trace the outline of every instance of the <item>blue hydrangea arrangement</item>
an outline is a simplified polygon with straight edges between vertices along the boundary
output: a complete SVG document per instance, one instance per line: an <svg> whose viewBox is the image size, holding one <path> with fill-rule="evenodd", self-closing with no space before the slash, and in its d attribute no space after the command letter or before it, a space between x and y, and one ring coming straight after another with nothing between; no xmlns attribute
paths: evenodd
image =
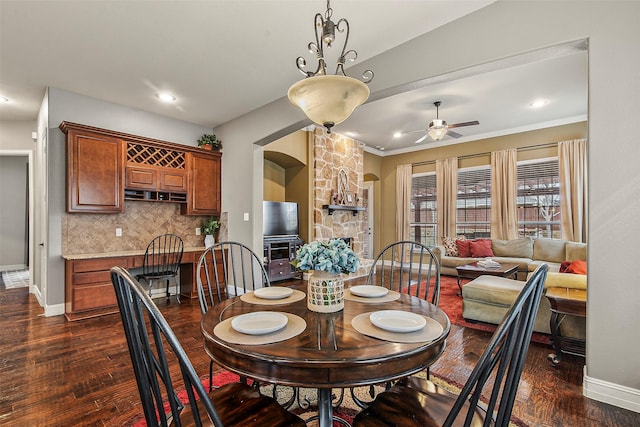
<svg viewBox="0 0 640 427"><path fill-rule="evenodd" d="M317 271L324 271L336 274L343 273L353 273L359 268L360 260L343 239L332 239L327 241L316 241L303 245L297 254L295 259L291 263L297 270L306 271L312 270Z"/></svg>

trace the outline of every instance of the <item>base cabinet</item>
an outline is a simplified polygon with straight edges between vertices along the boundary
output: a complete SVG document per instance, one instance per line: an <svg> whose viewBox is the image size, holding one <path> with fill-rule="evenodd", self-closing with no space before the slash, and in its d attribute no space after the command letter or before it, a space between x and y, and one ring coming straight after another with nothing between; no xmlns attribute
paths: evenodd
<svg viewBox="0 0 640 427"><path fill-rule="evenodd" d="M293 278L301 278L302 273L295 270L291 263L295 258L297 252L303 244L303 240L296 236L291 237L274 237L264 238L264 261L266 271L271 282Z"/></svg>
<svg viewBox="0 0 640 427"><path fill-rule="evenodd" d="M69 321L84 319L118 312L117 302L110 275L110 269L114 266L120 266L129 269L143 267L144 254L95 258L71 259L65 259L65 316ZM204 249L184 250L180 268L180 295L189 298L198 298L196 277L197 273L197 264ZM216 250L216 258L221 257L221 252Z"/></svg>

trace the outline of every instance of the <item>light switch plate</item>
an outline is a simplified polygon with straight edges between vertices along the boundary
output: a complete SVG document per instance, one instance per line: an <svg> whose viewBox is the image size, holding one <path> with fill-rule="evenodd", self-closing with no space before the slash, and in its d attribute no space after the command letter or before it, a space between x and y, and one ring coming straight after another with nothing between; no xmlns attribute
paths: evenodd
<svg viewBox="0 0 640 427"><path fill-rule="evenodd" d="M195 234L198 236L202 235L201 234L201 230L200 228L196 228L195 230Z"/></svg>
<svg viewBox="0 0 640 427"><path fill-rule="evenodd" d="M247 212L245 212L243 216L243 220L245 221L249 221L249 213Z"/></svg>

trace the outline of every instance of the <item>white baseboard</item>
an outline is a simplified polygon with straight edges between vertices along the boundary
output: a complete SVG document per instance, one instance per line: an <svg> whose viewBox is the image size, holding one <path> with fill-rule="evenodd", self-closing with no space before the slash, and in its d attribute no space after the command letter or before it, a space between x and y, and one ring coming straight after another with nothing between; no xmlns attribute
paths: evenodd
<svg viewBox="0 0 640 427"><path fill-rule="evenodd" d="M65 313L65 305L66 304L62 303L61 304L49 305L45 305L45 311L44 316L47 317L62 315Z"/></svg>
<svg viewBox="0 0 640 427"><path fill-rule="evenodd" d="M640 413L640 390L605 381L590 377L586 375L586 367L585 365L583 380L583 394L588 398Z"/></svg>

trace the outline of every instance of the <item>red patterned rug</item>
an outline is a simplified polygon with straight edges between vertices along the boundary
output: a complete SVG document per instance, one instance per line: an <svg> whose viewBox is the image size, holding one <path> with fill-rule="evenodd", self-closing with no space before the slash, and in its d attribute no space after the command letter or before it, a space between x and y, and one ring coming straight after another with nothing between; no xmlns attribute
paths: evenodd
<svg viewBox="0 0 640 427"><path fill-rule="evenodd" d="M290 410L305 420L317 414L317 405L315 405L316 394L314 389L301 388L299 392L302 400L307 400L310 404L303 409L296 403L292 406ZM361 409L355 404L348 391L345 391L344 398L338 408L334 409L334 415L339 417L351 424L355 416ZM459 393L463 385L452 382L445 378L437 374L432 372L430 376L430 380L439 386L455 394ZM231 382L235 382L239 381L239 376L228 371L220 371L214 375L213 381L215 388ZM146 427L147 425L143 415L138 415L124 426L127 427ZM368 387L359 387L356 392L359 398L366 400L370 399ZM291 393L291 388L280 388L277 394L281 397L280 401L287 401ZM513 415L508 427L527 427L527 424L515 417ZM261 392L266 395L271 395L272 385L261 386ZM178 392L178 396L181 401L186 403L188 401L186 391L184 390ZM208 389L209 383L208 376L204 376L202 380L203 385ZM317 427L317 420L306 423L310 427ZM333 427L344 427L340 422L334 420ZM383 386L377 386L376 394L383 391ZM169 411L168 402L166 408L167 414ZM417 375L424 377L424 372ZM339 391L334 389L334 393Z"/></svg>
<svg viewBox="0 0 640 427"><path fill-rule="evenodd" d="M494 332L497 325L481 322L473 322L465 320L462 315L462 297L457 295L459 290L457 284L457 278L452 276L443 276L441 278L441 282L439 306L448 316L452 324L478 330L489 332ZM546 334L534 332L531 339L534 342L550 345L550 336ZM461 283L463 285L469 282L470 280L462 278Z"/></svg>

